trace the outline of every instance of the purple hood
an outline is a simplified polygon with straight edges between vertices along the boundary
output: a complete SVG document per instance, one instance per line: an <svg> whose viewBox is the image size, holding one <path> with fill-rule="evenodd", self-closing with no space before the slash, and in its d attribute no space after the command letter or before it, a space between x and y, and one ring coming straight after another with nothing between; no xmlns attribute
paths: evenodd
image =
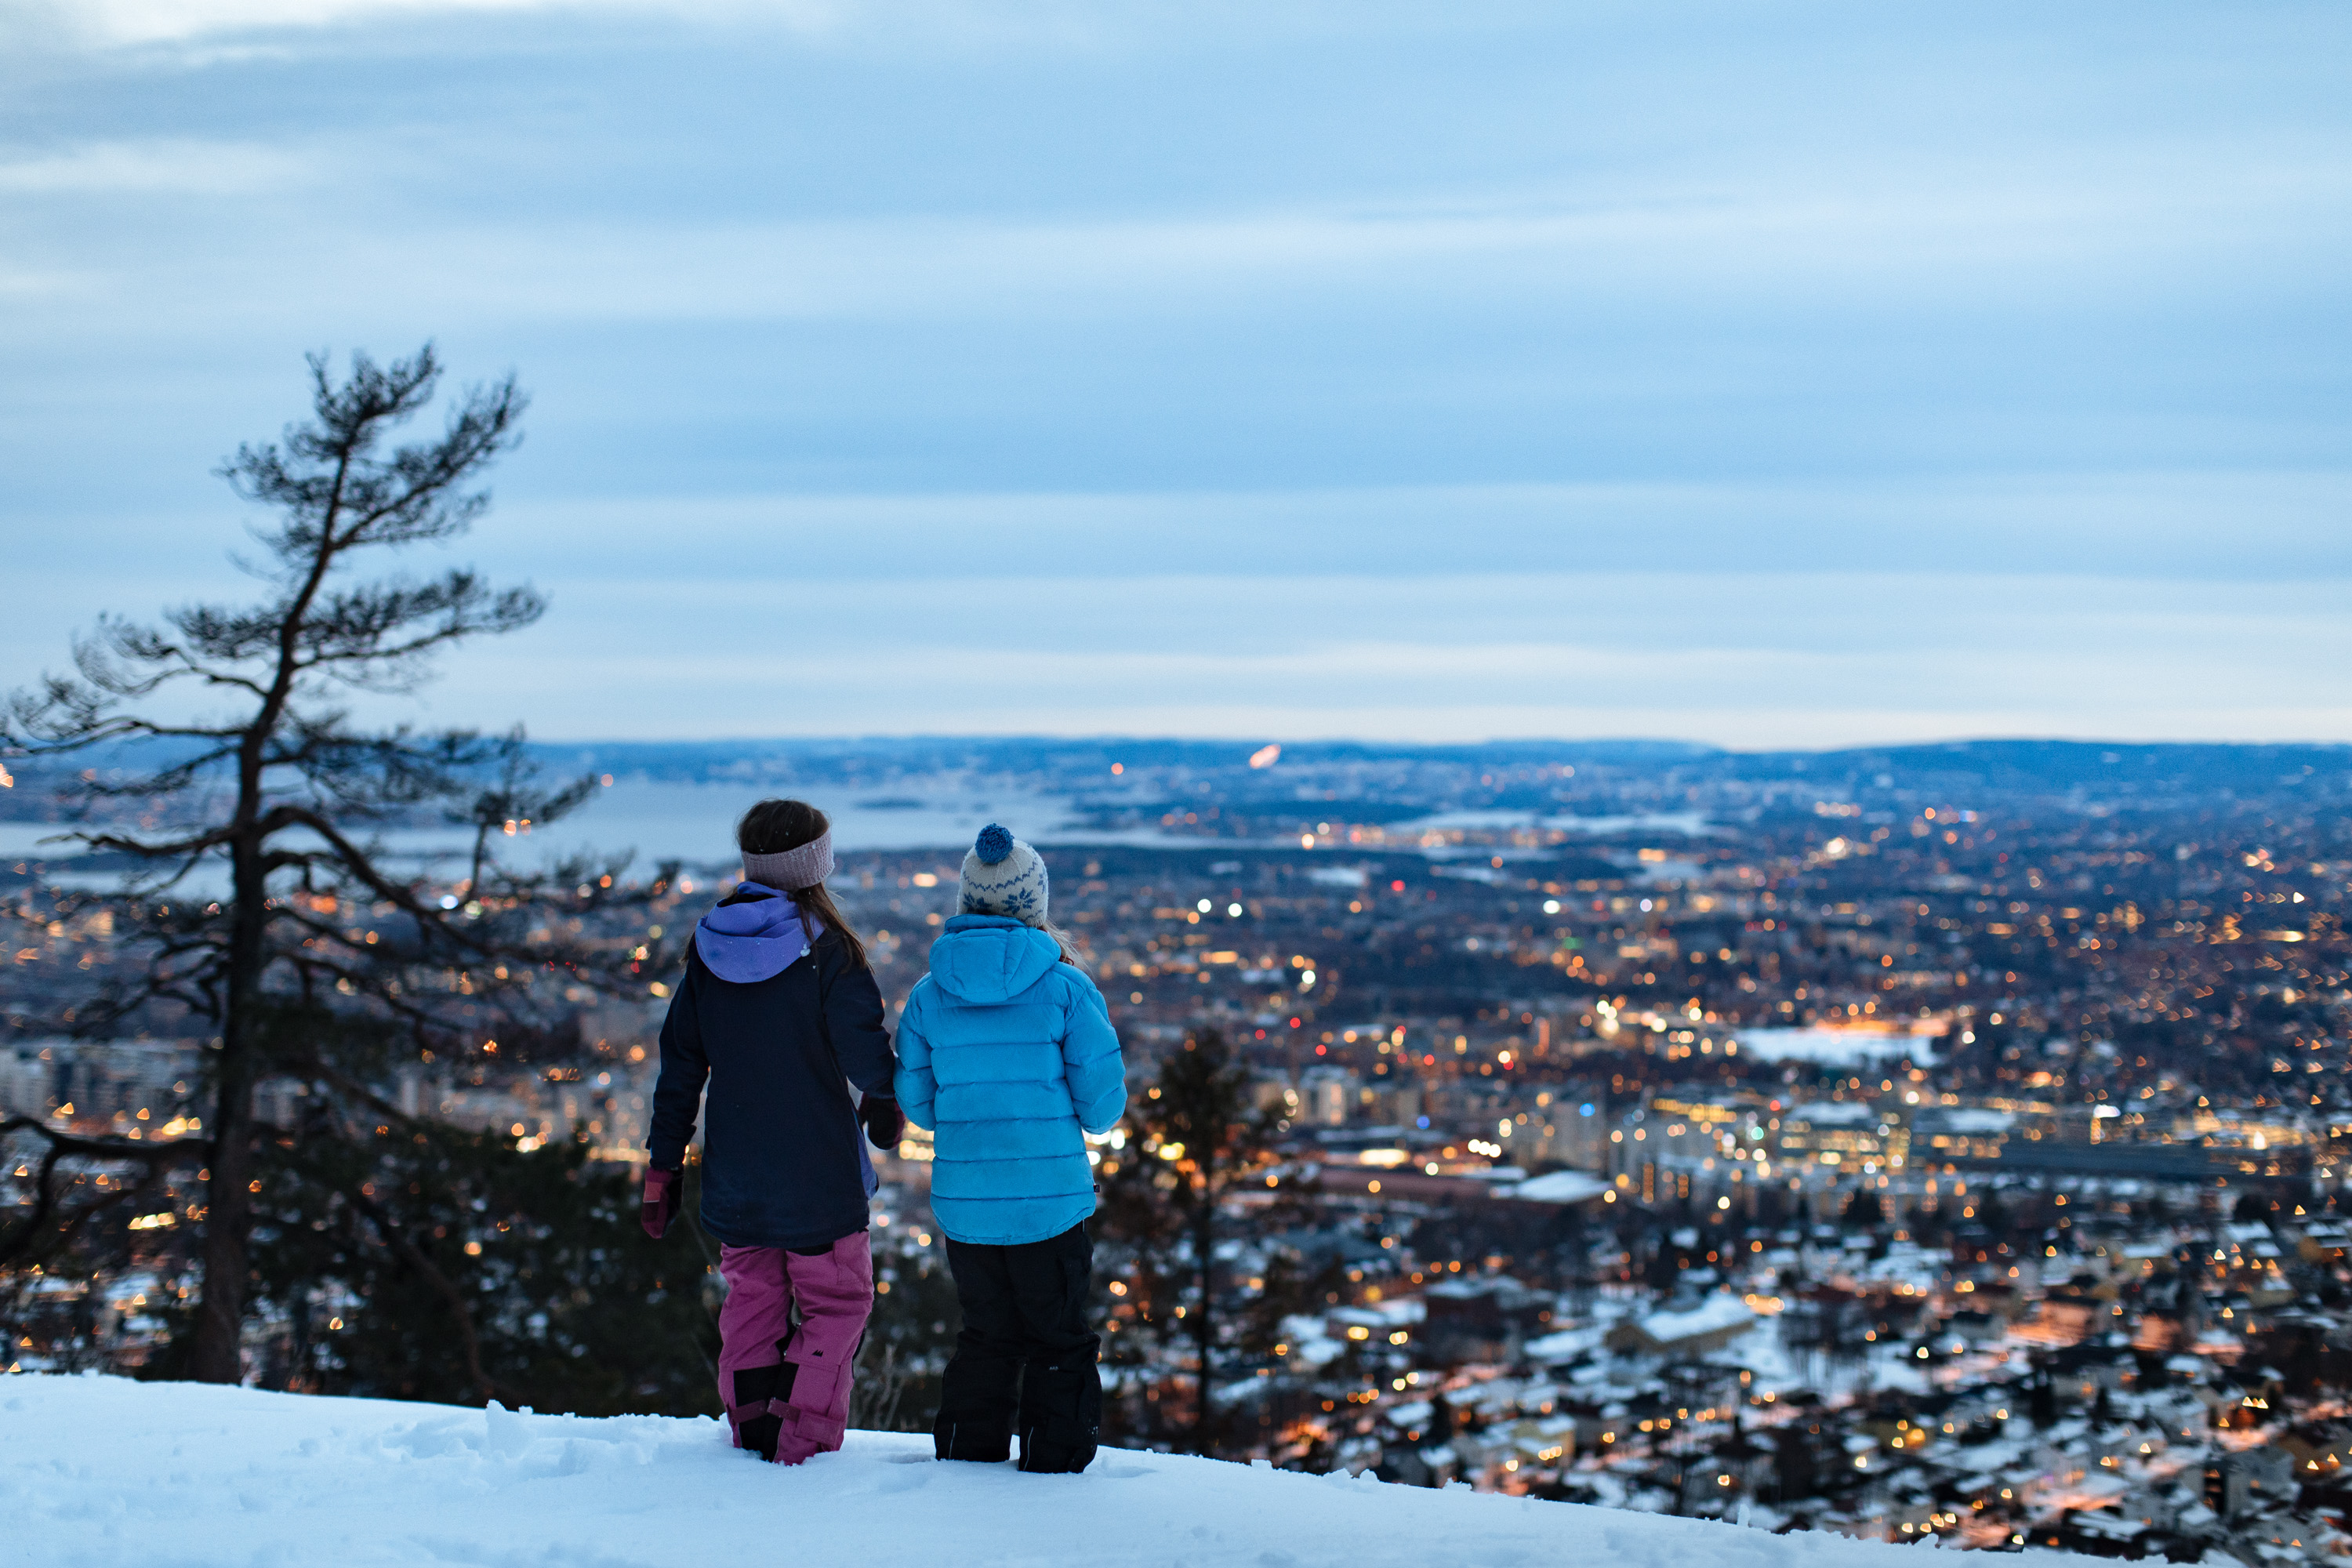
<svg viewBox="0 0 2352 1568"><path fill-rule="evenodd" d="M768 980L807 953L824 929L822 920L804 916L787 894L747 879L736 891L767 896L714 907L698 924L693 941L704 963L719 979L740 984Z"/></svg>

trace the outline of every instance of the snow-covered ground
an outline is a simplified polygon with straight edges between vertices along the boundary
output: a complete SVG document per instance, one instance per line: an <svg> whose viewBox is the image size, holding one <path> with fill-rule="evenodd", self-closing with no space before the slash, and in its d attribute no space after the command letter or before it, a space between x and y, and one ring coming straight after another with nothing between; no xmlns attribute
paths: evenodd
<svg viewBox="0 0 2352 1568"><path fill-rule="evenodd" d="M846 1449L794 1469L762 1465L727 1447L719 1421L634 1416L599 1420L97 1378L23 1375L0 1380L0 1559L9 1563L187 1568L464 1563L499 1568L622 1568L677 1564L1109 1565L1385 1568L1580 1563L1606 1568L1866 1568L1895 1549L1826 1534L1774 1536L1761 1531L1451 1489L1442 1491L1108 1449L1083 1477L1024 1477L1007 1466L940 1465L924 1436L852 1433Z"/></svg>

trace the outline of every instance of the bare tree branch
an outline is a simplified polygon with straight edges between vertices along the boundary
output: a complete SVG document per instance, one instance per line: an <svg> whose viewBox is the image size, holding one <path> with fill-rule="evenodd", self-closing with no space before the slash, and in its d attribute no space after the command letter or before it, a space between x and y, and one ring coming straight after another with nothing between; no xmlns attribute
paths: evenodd
<svg viewBox="0 0 2352 1568"><path fill-rule="evenodd" d="M48 1231L60 1194L52 1183L58 1164L68 1156L110 1161L134 1161L145 1164L146 1175L135 1187L122 1188L73 1213L48 1238L50 1251L65 1246L74 1234L103 1212L152 1188L163 1171L173 1165L194 1163L209 1157L212 1146L208 1139L181 1139L160 1142L108 1138L88 1138L58 1130L35 1118L17 1116L0 1121L0 1142L17 1132L31 1132L48 1142L36 1177L35 1211L19 1226L0 1233L0 1268L31 1255Z"/></svg>

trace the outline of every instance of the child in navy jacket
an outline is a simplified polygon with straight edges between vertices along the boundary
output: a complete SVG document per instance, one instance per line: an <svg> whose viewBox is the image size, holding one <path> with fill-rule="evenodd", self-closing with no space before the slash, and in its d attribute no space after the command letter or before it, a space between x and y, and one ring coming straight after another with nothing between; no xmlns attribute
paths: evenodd
<svg viewBox="0 0 2352 1568"><path fill-rule="evenodd" d="M658 1240L677 1213L684 1157L708 1084L700 1224L719 1243L728 1294L720 1314L719 1391L738 1447L793 1465L842 1446L854 1358L874 1300L867 1205L877 1183L858 1128L878 1147L894 1147L904 1127L892 1091L896 1067L880 996L861 944L823 887L833 864L828 821L815 807L789 800L755 805L738 826L746 879L701 921L664 1026L643 1204L645 1227ZM845 1078L865 1092L854 1110Z"/></svg>

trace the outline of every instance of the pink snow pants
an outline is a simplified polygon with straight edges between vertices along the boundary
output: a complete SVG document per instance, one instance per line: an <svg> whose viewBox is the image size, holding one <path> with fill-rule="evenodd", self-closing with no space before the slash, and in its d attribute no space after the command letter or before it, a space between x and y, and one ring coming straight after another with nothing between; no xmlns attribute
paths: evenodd
<svg viewBox="0 0 2352 1568"><path fill-rule="evenodd" d="M774 1459L792 1465L842 1447L854 1361L875 1299L868 1236L863 1231L842 1238L823 1253L808 1255L773 1248L722 1247L720 1267L729 1291L720 1311L719 1390L739 1447L766 1447L767 1416L781 1422L774 1438Z"/></svg>

